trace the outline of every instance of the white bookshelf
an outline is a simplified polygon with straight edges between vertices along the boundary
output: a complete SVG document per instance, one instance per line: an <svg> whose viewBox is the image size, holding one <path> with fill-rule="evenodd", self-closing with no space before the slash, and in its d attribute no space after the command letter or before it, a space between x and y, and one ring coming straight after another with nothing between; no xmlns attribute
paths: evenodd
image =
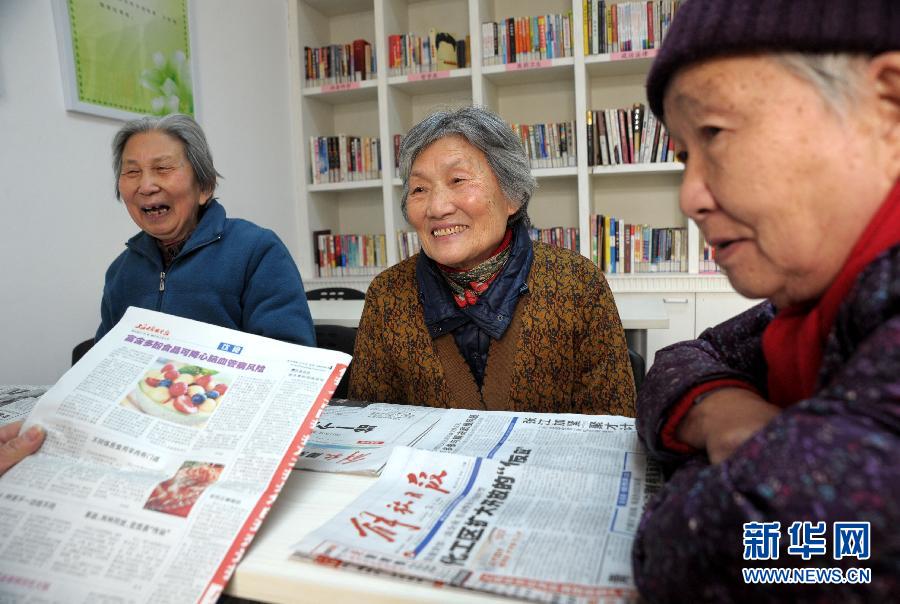
<svg viewBox="0 0 900 604"><path fill-rule="evenodd" d="M400 210L401 182L394 176L393 139L436 109L470 104L485 105L511 123L574 122L578 159L576 167L534 169L539 185L528 209L535 227L579 227L581 235L581 253L589 257L589 216L600 212L656 227L686 226L688 230L688 273L676 274L613 275L608 278L614 293L652 294L709 292L734 294L724 276L699 274L699 230L680 213L677 199L682 169L680 164L587 166L586 113L589 109L629 106L644 99L644 81L655 51L583 56L582 0L289 0L293 124L300 239L303 253L298 260L308 288L337 285L366 289L371 277L315 278L313 230L330 229L333 233L386 234L388 265L398 262L397 230L409 230ZM572 11L574 56L512 65L481 65L481 22L565 11ZM310 185L309 137L338 134L380 137L383 174L378 180ZM433 28L470 39L471 67L427 74L387 75L388 35L409 32L422 34ZM361 37L371 42L377 51L378 77L351 85L308 87L304 79L304 48L351 41Z"/></svg>

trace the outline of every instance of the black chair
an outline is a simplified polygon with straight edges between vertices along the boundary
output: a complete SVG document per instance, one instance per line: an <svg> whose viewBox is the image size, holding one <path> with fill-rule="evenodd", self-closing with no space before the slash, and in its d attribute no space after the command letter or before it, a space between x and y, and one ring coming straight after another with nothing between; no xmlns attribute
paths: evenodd
<svg viewBox="0 0 900 604"><path fill-rule="evenodd" d="M357 332L357 328L328 324L316 324L315 331L318 348L340 351L352 355L354 350L355 340ZM352 367L351 363L344 375L332 398L346 399L348 393L350 374Z"/></svg>
<svg viewBox="0 0 900 604"><path fill-rule="evenodd" d="M332 287L330 288L320 288L307 291L306 294L308 300L365 300L365 293L356 289L344 287Z"/></svg>
<svg viewBox="0 0 900 604"><path fill-rule="evenodd" d="M72 351L72 365L74 366L94 344L94 338L91 338L82 342L81 342L74 347Z"/></svg>
<svg viewBox="0 0 900 604"><path fill-rule="evenodd" d="M636 390L640 388L645 374L645 361L641 355L634 350L628 349L629 357L633 373L633 376Z"/></svg>

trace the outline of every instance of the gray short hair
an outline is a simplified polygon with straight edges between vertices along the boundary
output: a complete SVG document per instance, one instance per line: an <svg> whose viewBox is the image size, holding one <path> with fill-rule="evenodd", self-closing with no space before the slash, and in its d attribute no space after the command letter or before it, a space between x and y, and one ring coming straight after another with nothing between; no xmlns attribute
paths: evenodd
<svg viewBox="0 0 900 604"><path fill-rule="evenodd" d="M484 153L503 193L514 203L518 203L518 209L507 221L508 226L522 222L529 227L530 221L527 212L528 204L536 186L522 143L507 124L497 115L481 107L465 107L457 109L435 112L410 129L403 139L399 150L399 166L403 185L401 208L404 216L408 221L407 200L409 192L409 177L412 165L420 152L434 142L448 136L459 135Z"/></svg>
<svg viewBox="0 0 900 604"><path fill-rule="evenodd" d="M129 121L115 134L112 145L116 199L121 199L118 182L122 167L124 148L131 137L135 134L152 131L158 131L180 140L183 145L185 156L193 168L194 174L201 191L208 191L211 197L217 185L217 178L221 176L214 167L213 159L203 130L193 118L184 114L171 114L161 117L144 117Z"/></svg>
<svg viewBox="0 0 900 604"><path fill-rule="evenodd" d="M843 53L805 53L785 52L772 54L772 58L784 68L812 85L829 107L840 115L844 115L860 97L865 64L871 57L863 54Z"/></svg>

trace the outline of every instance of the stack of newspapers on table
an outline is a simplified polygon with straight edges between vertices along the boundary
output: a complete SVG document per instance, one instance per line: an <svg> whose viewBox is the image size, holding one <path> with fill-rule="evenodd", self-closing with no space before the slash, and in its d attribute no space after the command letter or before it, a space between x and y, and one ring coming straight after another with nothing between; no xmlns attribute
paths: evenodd
<svg viewBox="0 0 900 604"><path fill-rule="evenodd" d="M325 410L298 461L297 469L381 475L361 496L324 525L303 538L294 548L296 557L309 558L323 564L375 571L537 601L604 602L635 600L637 595L632 578L630 552L644 502L662 485L662 472L647 456L637 438L632 418L605 416L478 411L336 401Z"/></svg>

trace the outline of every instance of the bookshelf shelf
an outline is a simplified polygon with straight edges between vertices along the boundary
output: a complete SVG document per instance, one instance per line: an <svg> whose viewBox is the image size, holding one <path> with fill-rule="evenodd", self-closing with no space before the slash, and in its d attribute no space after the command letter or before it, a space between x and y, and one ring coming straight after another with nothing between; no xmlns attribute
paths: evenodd
<svg viewBox="0 0 900 604"><path fill-rule="evenodd" d="M649 69L657 50L652 49L630 53L610 53L585 56L584 61L588 75L595 77L604 77L624 75L645 75Z"/></svg>
<svg viewBox="0 0 900 604"><path fill-rule="evenodd" d="M382 186L382 179L369 179L371 180L340 182L313 184L309 184L307 189L310 193L325 192L334 192L365 189L380 189Z"/></svg>
<svg viewBox="0 0 900 604"><path fill-rule="evenodd" d="M393 76L389 77L387 81L390 87L411 94L430 94L454 91L466 91L471 89L471 68L458 69Z"/></svg>
<svg viewBox="0 0 900 604"><path fill-rule="evenodd" d="M505 85L528 84L542 82L560 82L574 79L574 57L562 57L560 58L529 61L497 65L487 65L482 68L483 75L490 81L499 85Z"/></svg>
<svg viewBox="0 0 900 604"><path fill-rule="evenodd" d="M377 80L364 80L363 81L328 84L303 89L303 96L316 99L331 104L354 103L364 101L377 101Z"/></svg>
<svg viewBox="0 0 900 604"><path fill-rule="evenodd" d="M577 177L578 171L577 167L562 167L560 168L538 168L532 169L532 174L536 179L567 177Z"/></svg>
<svg viewBox="0 0 900 604"><path fill-rule="evenodd" d="M590 166L591 174L596 176L631 174L636 175L656 174L679 173L683 172L684 168L683 164L679 162L667 162L663 163L646 163L626 164L607 166Z"/></svg>
<svg viewBox="0 0 900 604"><path fill-rule="evenodd" d="M574 167L533 169L539 184L528 210L537 228L579 227L581 253L590 258L590 218L593 213L615 216L633 224L648 224L654 227L687 227L688 273L610 274L609 281L613 292L639 296L676 292L734 294L723 275L699 273L700 233L694 224L687 221L677 208L682 163L629 164L610 166L588 166L586 113L590 110L625 107L645 101L644 80L656 50L584 55L582 0L288 0L291 67L291 92L294 166L297 172L298 221L302 253L298 259L306 286L345 285L365 290L372 277L317 277L312 232L327 229L336 234L385 234L389 267L401 257L396 232L409 230L400 210L401 181L393 176L394 136L403 134L434 110L473 104L488 107L511 124L528 125L573 122L577 163ZM482 23L517 17L571 13L573 56L510 64L482 64ZM379 138L382 178L356 182L310 185L309 137L341 134ZM407 33L427 34L430 28L450 33L458 40L469 37L470 67L425 74L390 75L387 70L388 36ZM376 58L377 74L352 86L309 86L305 80L304 48L346 43L362 38L370 43Z"/></svg>

